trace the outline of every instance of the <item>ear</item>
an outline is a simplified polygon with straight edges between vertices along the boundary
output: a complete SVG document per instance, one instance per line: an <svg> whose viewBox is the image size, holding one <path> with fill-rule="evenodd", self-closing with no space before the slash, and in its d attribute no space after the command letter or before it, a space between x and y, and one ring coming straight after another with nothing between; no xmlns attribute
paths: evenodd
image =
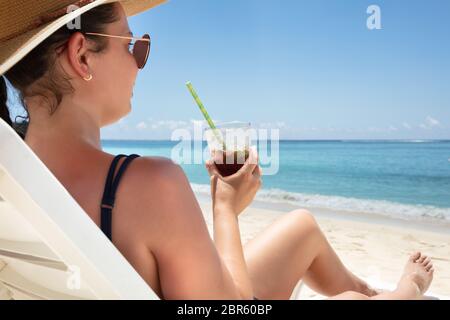
<svg viewBox="0 0 450 320"><path fill-rule="evenodd" d="M70 38L67 45L68 57L69 62L76 75L80 76L82 78L89 76L91 73L91 69L89 65L89 60L91 51L89 51L88 42L84 35L79 32L75 32Z"/></svg>

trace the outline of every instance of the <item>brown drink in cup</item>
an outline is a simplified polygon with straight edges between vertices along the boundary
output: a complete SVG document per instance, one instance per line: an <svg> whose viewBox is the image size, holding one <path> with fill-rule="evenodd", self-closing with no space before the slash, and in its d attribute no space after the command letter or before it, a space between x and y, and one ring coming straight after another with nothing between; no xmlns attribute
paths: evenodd
<svg viewBox="0 0 450 320"><path fill-rule="evenodd" d="M246 122L239 122L235 121L216 125L216 129L206 129L205 132L206 137L210 151L211 157L222 176L227 177L237 172L242 167L249 156L250 144L250 123Z"/></svg>
<svg viewBox="0 0 450 320"><path fill-rule="evenodd" d="M250 150L246 149L241 151L232 151L218 152L214 155L213 159L217 168L223 177L229 176L237 172L244 164L244 162L248 159L249 155L249 151Z"/></svg>

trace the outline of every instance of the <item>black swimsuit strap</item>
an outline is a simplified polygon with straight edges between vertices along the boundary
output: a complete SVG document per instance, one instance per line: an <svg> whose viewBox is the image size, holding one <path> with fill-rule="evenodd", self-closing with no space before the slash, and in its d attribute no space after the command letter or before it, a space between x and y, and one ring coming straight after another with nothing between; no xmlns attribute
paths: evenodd
<svg viewBox="0 0 450 320"><path fill-rule="evenodd" d="M133 154L128 156L122 154L115 156L110 166L108 174L106 181L104 192L102 199L101 208L101 229L108 238L112 241L112 210L114 207L116 193L118 186L123 174L128 166L135 158L139 157L139 155ZM126 158L121 165L116 175L114 176L119 160L124 157Z"/></svg>
<svg viewBox="0 0 450 320"><path fill-rule="evenodd" d="M112 162L111 163L108 173L104 191L102 199L102 204L113 206L112 201L108 198L111 193L112 184L117 165L120 159L124 157L126 157L126 155L120 154L116 156L115 156Z"/></svg>

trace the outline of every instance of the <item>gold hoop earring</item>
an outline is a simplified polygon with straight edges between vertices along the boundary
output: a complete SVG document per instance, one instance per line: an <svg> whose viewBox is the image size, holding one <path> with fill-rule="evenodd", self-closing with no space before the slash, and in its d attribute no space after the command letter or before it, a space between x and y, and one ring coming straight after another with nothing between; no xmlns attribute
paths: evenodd
<svg viewBox="0 0 450 320"><path fill-rule="evenodd" d="M86 77L82 78L86 81L91 81L93 77L91 73L88 77Z"/></svg>

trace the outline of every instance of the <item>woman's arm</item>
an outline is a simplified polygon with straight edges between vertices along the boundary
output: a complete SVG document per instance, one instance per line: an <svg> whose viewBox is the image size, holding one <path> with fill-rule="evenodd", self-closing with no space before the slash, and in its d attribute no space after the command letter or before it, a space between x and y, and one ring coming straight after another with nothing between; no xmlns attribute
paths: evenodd
<svg viewBox="0 0 450 320"><path fill-rule="evenodd" d="M157 261L161 288L164 299L252 299L249 292L248 284L249 280L242 277L246 274L245 263L242 256L242 247L237 248L238 256L232 253L240 243L239 232L236 222L225 211L215 223L220 226L219 234L227 234L219 244L220 249L225 255L225 259L216 247L210 236L201 210L189 183L181 167L168 160L140 159L138 167L140 181L146 181L141 187L137 201L137 209L141 212L142 230L153 230L148 236L148 246ZM237 258L239 262L233 261Z"/></svg>
<svg viewBox="0 0 450 320"><path fill-rule="evenodd" d="M249 157L241 169L236 173L229 177L222 177L214 164L211 160L206 162L206 167L210 176L212 201L213 205L214 227L214 238L217 249L231 273L235 282L240 290L240 295L246 299L252 299L254 295L253 288L250 278L245 260L240 234L238 219L239 214L250 204L261 185L261 172L258 164L258 157L256 151L252 149Z"/></svg>
<svg viewBox="0 0 450 320"><path fill-rule="evenodd" d="M254 294L243 252L237 215L228 209L221 209L219 208L214 211L214 239L216 247L224 262L229 270L234 281L243 299L253 299Z"/></svg>

